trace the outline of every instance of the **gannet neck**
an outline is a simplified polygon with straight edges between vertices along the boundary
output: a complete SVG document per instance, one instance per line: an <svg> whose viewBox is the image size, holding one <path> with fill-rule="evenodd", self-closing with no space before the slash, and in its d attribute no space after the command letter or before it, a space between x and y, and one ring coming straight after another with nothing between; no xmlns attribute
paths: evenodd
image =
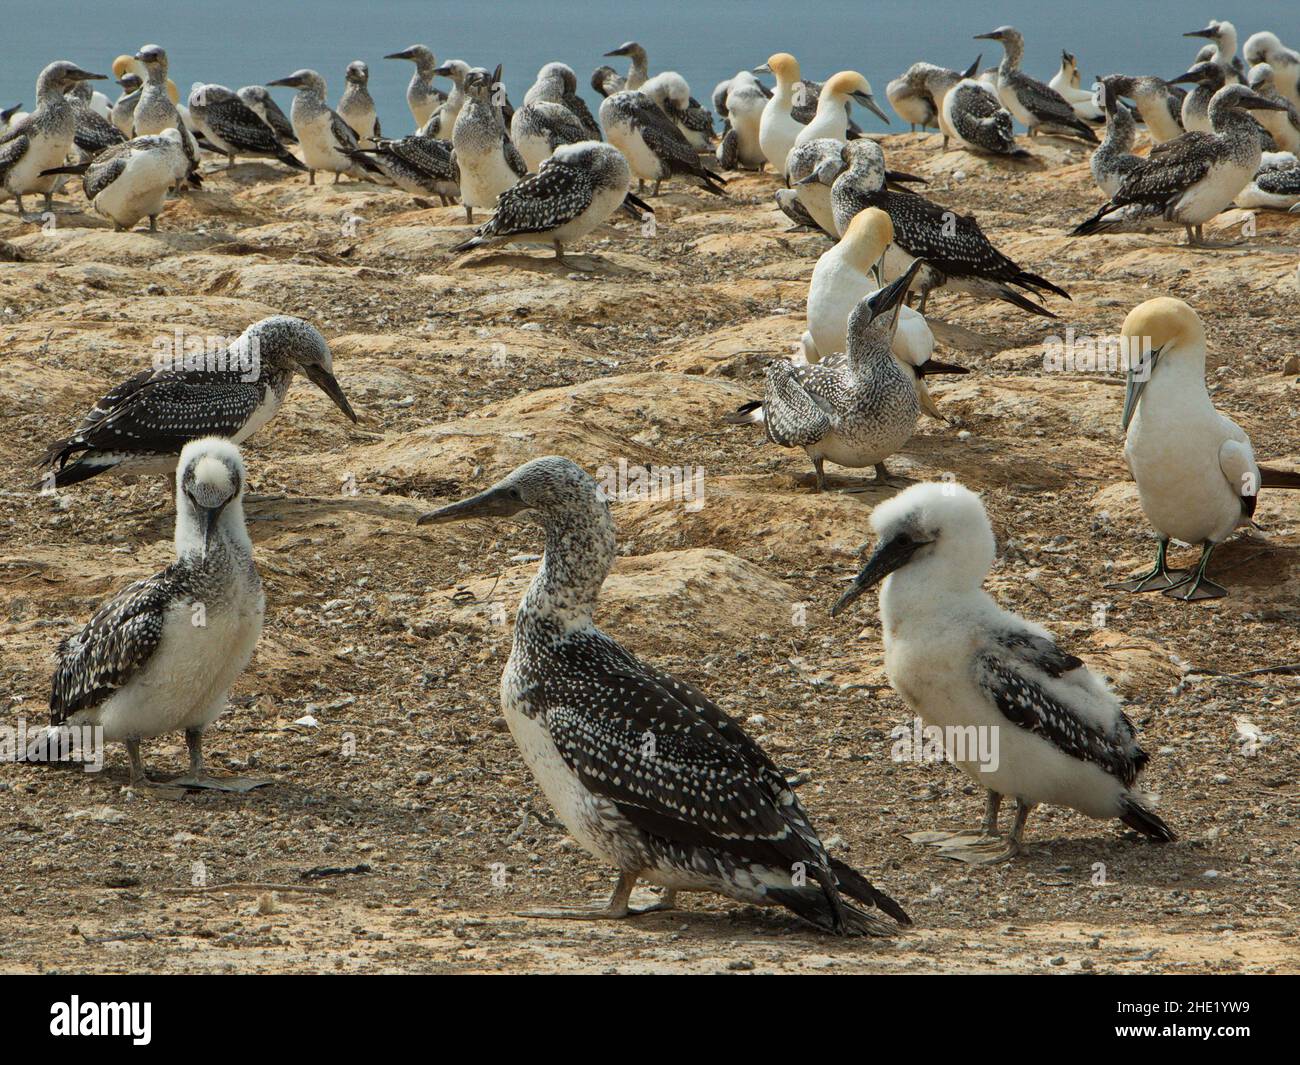
<svg viewBox="0 0 1300 1065"><path fill-rule="evenodd" d="M571 502L567 508L539 512L538 518L544 523L546 544L541 566L521 603L519 619L521 625L535 624L567 633L590 625L599 593L613 563L616 549L615 527L607 505L593 492L576 506Z"/></svg>

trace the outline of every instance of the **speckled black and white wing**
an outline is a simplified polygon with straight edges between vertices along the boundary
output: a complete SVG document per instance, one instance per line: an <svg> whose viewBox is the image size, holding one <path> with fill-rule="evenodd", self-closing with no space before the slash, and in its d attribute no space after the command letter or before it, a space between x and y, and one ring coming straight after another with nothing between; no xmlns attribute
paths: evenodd
<svg viewBox="0 0 1300 1065"><path fill-rule="evenodd" d="M1300 165L1293 164L1289 166L1273 166L1261 169L1255 176L1254 183L1263 192L1281 196L1300 196Z"/></svg>
<svg viewBox="0 0 1300 1065"><path fill-rule="evenodd" d="M264 120L283 144L297 144L297 138L293 131L291 122L267 90L260 86L247 86L239 89L236 95L251 107L253 103L259 104L264 115Z"/></svg>
<svg viewBox="0 0 1300 1065"><path fill-rule="evenodd" d="M0 182L4 181L10 169L26 155L30 142L28 136L20 133L0 142Z"/></svg>
<svg viewBox="0 0 1300 1065"><path fill-rule="evenodd" d="M812 121L815 116L822 86L822 82L801 79L802 94L796 89L795 99L802 101L791 107L791 116L798 122L805 125Z"/></svg>
<svg viewBox="0 0 1300 1065"><path fill-rule="evenodd" d="M533 106L532 111L533 119L544 133L552 151L561 145L576 143L589 138L578 118L565 106L558 104L552 104L548 106Z"/></svg>
<svg viewBox="0 0 1300 1065"><path fill-rule="evenodd" d="M955 130L966 141L984 150L997 154L1017 154L1012 117L993 94L980 85L963 83L951 90L954 95L951 111Z"/></svg>
<svg viewBox="0 0 1300 1065"><path fill-rule="evenodd" d="M71 101L76 120L74 142L80 150L92 156L96 156L107 148L125 142L128 138L110 121L79 100L75 99Z"/></svg>
<svg viewBox="0 0 1300 1065"><path fill-rule="evenodd" d="M808 446L824 438L832 428L836 409L828 394L837 395L843 388L835 379L839 371L836 367L827 368L820 363L812 367L798 367L782 359L769 364L766 373L763 407L765 431L772 442L784 447Z"/></svg>
<svg viewBox="0 0 1300 1065"><path fill-rule="evenodd" d="M356 149L359 145L358 135L337 112L331 110L331 133L341 150Z"/></svg>
<svg viewBox="0 0 1300 1065"><path fill-rule="evenodd" d="M1129 173L1112 199L1111 205L1143 204L1166 209L1190 187L1208 174L1217 156L1217 139L1214 134L1192 131L1153 147L1148 159Z"/></svg>
<svg viewBox="0 0 1300 1065"><path fill-rule="evenodd" d="M640 132L647 146L655 155L665 162L672 173L696 173L699 169L698 154L681 131L659 106L641 92L623 93L622 106Z"/></svg>
<svg viewBox="0 0 1300 1065"><path fill-rule="evenodd" d="M478 229L478 236L484 238L544 232L557 228L579 217L591 204L594 192L589 171L569 165L552 158L543 162L537 174L526 177L514 186L499 195L495 216Z"/></svg>
<svg viewBox="0 0 1300 1065"><path fill-rule="evenodd" d="M133 583L102 605L81 631L60 644L50 697L50 724L59 725L79 711L97 706L126 683L149 662L161 640L166 609L173 600L176 587L182 576L182 563L175 563L158 574Z"/></svg>
<svg viewBox="0 0 1300 1065"><path fill-rule="evenodd" d="M575 117L583 128L585 135L584 139L603 141L603 136L599 124L590 111L585 101L575 92L564 92L562 99L563 103Z"/></svg>
<svg viewBox="0 0 1300 1065"><path fill-rule="evenodd" d="M97 156L82 176L83 189L88 200L92 201L124 173L132 150L132 145L129 141L107 148Z"/></svg>
<svg viewBox="0 0 1300 1065"><path fill-rule="evenodd" d="M280 141L272 128L251 108L235 94L222 93L203 106L203 119L216 135L233 147L245 152L275 155L282 150Z"/></svg>
<svg viewBox="0 0 1300 1065"><path fill-rule="evenodd" d="M1088 125L1076 115L1070 103L1056 90L1019 70L1012 70L1008 76L1010 86L1020 104L1042 124L1073 129L1092 141L1096 142L1096 136Z"/></svg>
<svg viewBox="0 0 1300 1065"><path fill-rule="evenodd" d="M502 147L507 164L518 177L523 178L528 174L527 164L523 157L511 140L508 134L503 133Z"/></svg>
<svg viewBox="0 0 1300 1065"><path fill-rule="evenodd" d="M686 109L682 111L680 120L688 129L712 139L715 134L712 114L695 97L690 97Z"/></svg>
<svg viewBox="0 0 1300 1065"><path fill-rule="evenodd" d="M379 140L372 153L382 167L398 170L413 179L430 185L441 182L459 184L460 174L454 159L452 142L418 134L413 134L398 140Z"/></svg>

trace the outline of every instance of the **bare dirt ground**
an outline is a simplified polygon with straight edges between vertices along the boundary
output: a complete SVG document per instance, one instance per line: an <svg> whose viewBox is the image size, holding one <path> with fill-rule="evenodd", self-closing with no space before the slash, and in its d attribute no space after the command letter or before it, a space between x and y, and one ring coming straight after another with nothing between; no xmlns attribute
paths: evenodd
<svg viewBox="0 0 1300 1065"><path fill-rule="evenodd" d="M1300 217L1261 213L1256 234L1236 249L1189 250L1160 235L1071 240L1062 234L1100 202L1081 149L1044 141L1038 165L1012 168L938 151L933 135L887 137L889 165L929 176L933 199L977 216L1000 248L1072 292L1056 323L940 292L929 306L943 357L973 371L932 385L951 426L927 419L892 468L916 480L951 475L984 493L1000 542L990 588L1113 679L1153 758L1147 779L1182 842L1159 848L1065 810L1036 811L1019 861L974 871L906 841L904 831L977 823L983 799L952 766L891 761L890 730L911 720L885 681L874 595L838 622L828 616L883 492L811 494L803 453L783 452L719 416L759 392L764 362L792 350L821 236L792 232L773 205L771 176L738 176L725 200L669 185L651 239L622 218L561 265L526 248L456 260L447 249L465 233L459 208L420 209L404 194L359 183L313 188L273 167L245 163L167 209L160 234L120 234L83 212L42 233L0 210L0 661L0 723L44 721L53 650L114 590L169 561L173 504L157 478L127 485L103 477L49 499L29 490L32 461L112 384L150 361L153 338L176 330L231 335L274 310L308 317L331 339L338 377L364 421L351 426L309 382L297 381L280 416L246 446L253 496L247 508L269 608L259 651L206 745L215 770L270 774L276 785L247 796L191 794L173 802L128 790L125 752L113 747L104 773L0 765L0 970L200 972L366 971L1298 972L1300 887L1297 676L1247 672L1300 660L1300 494L1262 494L1256 533L1221 547L1213 570L1233 594L1195 606L1105 591L1104 582L1146 566L1155 548L1121 458L1119 375L1043 371L1048 334L1113 335L1134 303L1164 293L1191 301L1209 328L1213 399L1250 432L1260 459L1292 469L1300 462L1295 320ZM830 846L907 906L917 927L889 941L836 941L783 914L696 895L677 912L596 924L522 919L515 910L604 897L613 879L557 825L516 751L496 703L515 604L541 549L533 526L414 526L422 509L476 492L530 456L562 452L591 470L626 461L705 468L704 506L657 500L616 505L622 552L597 620L641 655L708 691L788 768L808 775L800 794ZM146 762L158 777L184 769L183 738L146 743ZM194 890L205 884L289 884L325 892ZM1271 739L1249 755L1237 736L1241 717ZM1236 237L1243 218L1230 212L1214 236ZM303 879L317 866L368 871Z"/></svg>

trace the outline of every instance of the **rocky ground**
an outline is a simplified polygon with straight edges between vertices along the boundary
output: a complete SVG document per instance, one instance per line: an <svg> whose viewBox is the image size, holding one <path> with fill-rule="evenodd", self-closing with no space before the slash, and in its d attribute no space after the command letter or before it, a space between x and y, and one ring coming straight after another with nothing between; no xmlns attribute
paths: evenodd
<svg viewBox="0 0 1300 1065"><path fill-rule="evenodd" d="M104 773L0 765L0 969L8 971L810 971L1275 972L1300 970L1296 676L1266 670L1300 661L1300 494L1262 494L1258 532L1221 547L1213 571L1232 596L1194 605L1105 591L1105 582L1146 566L1155 547L1121 457L1119 374L1045 371L1049 335L1114 335L1133 304L1162 293L1188 299L1207 322L1213 400L1250 432L1259 458L1293 470L1300 461L1295 322L1300 217L1263 213L1240 246L1190 250L1161 235L1072 240L1063 233L1099 203L1081 148L1042 141L1035 165L1011 167L938 151L933 135L885 140L890 166L928 176L932 198L977 216L1000 248L1073 293L1055 322L940 292L929 305L942 356L973 371L931 386L951 425L927 419L892 468L912 480L951 476L984 494L1000 541L990 589L1114 680L1153 758L1147 779L1182 842L1161 848L1059 808L1036 811L1019 861L975 871L907 841L904 831L976 823L983 799L954 767L892 761L890 731L911 718L885 680L874 594L835 622L827 611L854 570L869 511L888 491L811 493L806 459L719 419L760 390L763 364L792 350L821 236L793 231L773 206L771 176L737 176L724 200L671 184L658 201L654 236L619 218L561 264L527 247L457 259L448 249L465 234L460 208L419 208L406 195L362 183L317 187L261 163L242 164L166 209L159 233L115 233L101 218L66 212L45 232L0 213L0 724L44 721L53 650L109 593L169 561L173 504L156 477L128 485L102 478L49 498L31 490L33 460L111 385L148 362L156 336L230 334L277 310L309 318L330 338L337 375L363 420L354 427L309 382L297 381L280 416L248 445L250 529L267 594L267 622L256 657L207 743L214 768L272 775L275 785L247 796L190 794L173 801L128 789L125 752L113 747ZM641 655L706 690L804 782L800 794L830 846L905 904L917 925L894 940L835 941L779 913L694 895L676 912L595 924L524 919L515 910L602 898L613 878L559 827L517 753L496 702L516 602L541 548L531 525L414 526L422 509L476 492L530 456L564 453L590 470L627 463L704 469L702 506L657 499L616 504L620 556L597 620ZM145 745L154 775L179 773L186 757L179 734ZM1209 234L1230 239L1251 228L1230 211ZM1242 718L1268 738L1256 749L1241 742ZM59 207L85 206L76 186Z"/></svg>

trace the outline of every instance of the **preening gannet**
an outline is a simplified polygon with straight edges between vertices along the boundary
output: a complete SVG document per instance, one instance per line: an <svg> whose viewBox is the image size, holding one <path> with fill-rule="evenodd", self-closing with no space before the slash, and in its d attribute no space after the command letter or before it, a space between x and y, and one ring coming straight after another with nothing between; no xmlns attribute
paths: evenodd
<svg viewBox="0 0 1300 1065"><path fill-rule="evenodd" d="M205 772L202 753L203 732L228 706L230 689L250 661L262 629L265 603L242 508L246 474L238 448L228 440L206 438L190 442L181 453L177 467L175 539L176 560L157 574L131 584L101 605L84 629L60 643L50 698L51 726L100 726L105 741L126 743L133 786L149 785L140 751L140 741L184 729L190 757L190 771L167 785L245 792L270 781L248 778L214 778Z"/></svg>
<svg viewBox="0 0 1300 1065"><path fill-rule="evenodd" d="M333 172L335 184L345 172L359 178L382 172L364 155L355 156L350 153L360 146L356 134L326 102L326 82L320 74L311 69L301 69L287 77L268 82L268 86L288 87L297 89L291 108L291 119L302 157L309 174L309 184L315 184L316 171Z"/></svg>
<svg viewBox="0 0 1300 1065"><path fill-rule="evenodd" d="M1245 208L1261 208L1279 210L1300 211L1300 160L1292 152L1271 152L1262 154L1260 166L1254 178L1234 199L1237 206Z"/></svg>
<svg viewBox="0 0 1300 1065"><path fill-rule="evenodd" d="M1112 199L1072 231L1075 236L1179 226L1186 228L1189 244L1204 243L1200 227L1225 208L1256 174L1261 158L1261 127L1246 111L1285 108L1285 103L1263 98L1245 86L1233 84L1218 90L1208 107L1214 133L1190 132L1154 148L1149 158L1131 170Z"/></svg>
<svg viewBox="0 0 1300 1065"><path fill-rule="evenodd" d="M848 319L846 354L826 357L811 366L776 360L767 367L764 400L745 404L723 420L729 424L763 424L768 439L782 447L804 447L816 470L815 491L825 490L824 461L851 468L875 467L877 481L888 483L889 475L883 461L901 448L912 437L920 409L914 373L900 364L890 350L909 285L921 265L918 259L895 281L859 301Z"/></svg>
<svg viewBox="0 0 1300 1065"><path fill-rule="evenodd" d="M700 691L639 660L597 628L592 619L600 589L616 556L615 528L607 503L594 480L568 459L548 456L524 464L484 493L421 516L419 524L526 514L542 525L546 545L541 566L516 614L513 647L500 684L502 712L526 764L569 834L594 856L619 870L619 883L602 910L541 910L532 917L623 918L633 913L627 901L638 878L665 889L656 910L672 908L677 891L710 891L753 904L783 905L822 930L839 934L889 934L897 928L876 913L879 909L900 924L911 923L902 908L853 869L827 853L801 804L774 763L737 723Z"/></svg>
<svg viewBox="0 0 1300 1065"><path fill-rule="evenodd" d="M881 290L877 267L894 234L888 215L876 208L869 208L854 217L840 242L820 256L812 274L807 300L808 329L801 340L806 361L813 362L847 350L848 319L861 300ZM933 360L935 337L921 314L903 305L891 343L891 352L915 375L915 385L921 408L931 416L944 421L927 389L923 377L936 373L967 373L966 368Z"/></svg>
<svg viewBox="0 0 1300 1065"><path fill-rule="evenodd" d="M425 46L417 44L384 56L385 59L400 60L410 60L416 67L407 88L406 99L415 122L416 131L421 131L445 99L445 95L435 88L432 83L437 65L434 54ZM443 132L444 137L450 134L449 129Z"/></svg>
<svg viewBox="0 0 1300 1065"><path fill-rule="evenodd" d="M641 45L634 41L630 41L604 54L605 57L627 57L630 61L629 71L623 82L619 91L628 91L639 90L649 78L647 53Z"/></svg>
<svg viewBox="0 0 1300 1065"><path fill-rule="evenodd" d="M105 76L87 72L70 61L60 60L49 64L43 69L36 82L36 105L28 115L11 119L8 128L0 137L0 198L14 197L19 215L27 219L22 200L23 196L32 193L43 194L45 212L53 211L52 195L56 183L66 179L47 171L62 166L73 148L76 131L76 117L71 101L64 95L67 90L80 81L104 80Z"/></svg>
<svg viewBox="0 0 1300 1065"><path fill-rule="evenodd" d="M945 286L976 297L999 299L1037 315L1056 317L1048 309L1028 299L1017 288L1040 297L1045 290L1070 299L1068 292L1024 269L992 245L973 216L963 216L910 191L894 190L887 185L882 149L871 140L862 140L849 143L842 154L847 166L832 186L832 201L837 231L842 234L855 214L874 205L889 214L894 230L894 241L886 255L884 264L885 278L897 276L914 257L924 261L916 282L921 294L919 309L923 314L930 291Z"/></svg>
<svg viewBox="0 0 1300 1065"><path fill-rule="evenodd" d="M681 75L673 71L666 71L649 78L639 90L653 100L675 124L689 143L699 152L709 151L712 147L714 136L712 116L690 93L689 85Z"/></svg>
<svg viewBox="0 0 1300 1065"><path fill-rule="evenodd" d="M927 127L938 127L938 112L936 104L926 85L925 79L930 72L941 69L930 63L916 62L901 75L888 83L885 92L890 105L903 121L909 122L910 132L916 132L918 125L923 132Z"/></svg>
<svg viewBox="0 0 1300 1065"><path fill-rule="evenodd" d="M603 98L625 90L625 79L611 67L607 65L602 65L593 71L590 83L593 89Z"/></svg>
<svg viewBox="0 0 1300 1065"><path fill-rule="evenodd" d="M467 222L473 222L473 208L495 209L499 195L519 181L528 171L525 161L512 142L493 94L501 79L501 66L492 72L476 67L466 75L464 83L465 100L451 134L456 163L460 171L460 186Z"/></svg>
<svg viewBox="0 0 1300 1065"><path fill-rule="evenodd" d="M627 203L644 210L652 210L628 191L631 175L625 156L615 145L590 140L560 146L542 164L537 174L531 174L500 194L493 218L479 228L475 236L451 249L456 253L507 242L552 244L558 260L564 258L564 248L587 235Z"/></svg>
<svg viewBox="0 0 1300 1065"><path fill-rule="evenodd" d="M833 240L838 240L840 235L836 225L830 189L845 166L844 157L845 141L831 138L821 138L803 142L794 148L787 159L788 177L793 189L777 191L778 204L788 204L787 193L794 192L804 211L817 227ZM892 187L898 187L911 183L925 183L925 179L903 172L883 169L883 153L880 160L885 182Z"/></svg>
<svg viewBox="0 0 1300 1065"><path fill-rule="evenodd" d="M725 91L720 100L715 96L715 107L726 121L727 127L717 149L717 161L726 169L749 169L762 170L766 160L760 141L761 120L769 96L751 71L740 71L728 82L724 83Z"/></svg>
<svg viewBox="0 0 1300 1065"><path fill-rule="evenodd" d="M882 581L879 599L886 672L892 686L927 727L988 730L996 757L981 757L985 744L948 742L946 756L987 793L986 817L981 831L909 833L912 840L937 845L943 855L979 865L1008 859L1019 852L1027 816L1039 802L1066 806L1095 819L1116 819L1155 841L1173 841L1178 837L1153 810L1138 781L1149 759L1113 691L1082 660L1060 648L1049 631L1000 607L981 587L996 554L990 521L978 496L958 483L918 483L874 508L870 520L878 539L872 555L831 613L836 616L866 590ZM1005 840L995 833L1002 798L1015 798L1017 810L1014 826Z"/></svg>
<svg viewBox="0 0 1300 1065"><path fill-rule="evenodd" d="M285 145L298 144L291 122L264 86L253 85L240 88L237 93L238 97L271 128L280 142Z"/></svg>
<svg viewBox="0 0 1300 1065"><path fill-rule="evenodd" d="M585 102L577 92L577 80L575 71L565 63L553 62L547 64L540 69L536 80L523 99L525 104L538 100L545 100L563 105L581 125L587 140L602 140L602 134L598 123Z"/></svg>
<svg viewBox="0 0 1300 1065"><path fill-rule="evenodd" d="M1108 198L1114 196L1122 183L1123 179L1143 162L1143 158L1133 154L1136 132L1136 123L1130 112L1119 100L1114 88L1115 78L1102 78L1101 83L1107 123L1102 143L1091 155L1090 170L1097 185Z"/></svg>
<svg viewBox="0 0 1300 1065"><path fill-rule="evenodd" d="M570 69L561 64L549 63L542 67L536 79L512 117L510 132L512 141L525 161L529 172L536 173L541 164L560 146L591 139L579 118L565 103L565 71Z"/></svg>
<svg viewBox="0 0 1300 1065"><path fill-rule="evenodd" d="M1048 82L1048 86L1059 94L1070 103L1077 117L1092 124L1099 124L1105 120L1105 115L1093 92L1081 88L1076 57L1067 51L1063 51L1061 65L1058 71Z"/></svg>
<svg viewBox="0 0 1300 1065"><path fill-rule="evenodd" d="M1183 133L1181 118L1182 99L1171 90L1171 85L1161 78L1152 76L1137 77L1117 75L1108 78L1117 96L1132 99L1153 143L1158 144L1175 139Z"/></svg>
<svg viewBox="0 0 1300 1065"><path fill-rule="evenodd" d="M399 140L380 139L374 149L355 149L356 154L368 155L394 185L414 196L437 195L444 206L450 205L459 194L460 171L455 162L452 142L413 134Z"/></svg>
<svg viewBox="0 0 1300 1065"><path fill-rule="evenodd" d="M1253 34L1246 42L1243 51L1246 63L1251 65L1268 64L1274 72L1276 90L1300 110L1300 54L1284 46L1275 34L1266 31Z"/></svg>
<svg viewBox="0 0 1300 1065"><path fill-rule="evenodd" d="M227 169L233 166L238 156L273 158L296 171L306 171L307 167L282 145L274 130L238 95L225 86L212 84L194 85L188 100L191 118L196 130L202 132L209 145L227 156Z"/></svg>
<svg viewBox="0 0 1300 1065"><path fill-rule="evenodd" d="M870 84L864 76L854 71L841 71L829 77L822 87L813 119L800 129L794 140L794 148L810 140L825 138L846 140L848 132L848 118L846 107L850 100L860 103L888 123L888 118L875 102Z"/></svg>
<svg viewBox="0 0 1300 1065"><path fill-rule="evenodd" d="M1252 67L1249 73L1249 86L1257 95L1285 104L1284 108L1276 111L1263 111L1255 116L1272 137L1274 144L1279 151L1295 153L1300 152L1300 110L1278 91L1276 75L1271 65L1264 63Z"/></svg>
<svg viewBox="0 0 1300 1065"><path fill-rule="evenodd" d="M260 429L279 411L295 373L302 373L326 394L353 423L358 420L332 372L332 354L324 337L304 319L276 314L249 326L236 341L223 351L191 353L177 349L169 362L143 369L114 388L95 405L72 435L50 445L40 462L55 487L67 487L108 471L122 475L171 473L184 445L205 436L226 436L238 444Z"/></svg>
<svg viewBox="0 0 1300 1065"><path fill-rule="evenodd" d="M972 152L1021 159L1029 158L1030 153L1016 144L1011 113L1003 107L997 92L982 81L957 73L955 83L942 92L940 128L944 135L943 148L947 148L950 135L962 147ZM930 83L945 84L953 72L944 71L929 76Z"/></svg>
<svg viewBox="0 0 1300 1065"><path fill-rule="evenodd" d="M1246 74L1245 67L1237 53L1237 33L1232 23L1212 19L1204 29L1185 33L1184 37L1195 37L1207 39L1212 50L1211 61L1221 68L1227 84L1245 83Z"/></svg>
<svg viewBox="0 0 1300 1065"><path fill-rule="evenodd" d="M1136 484L1143 512L1160 537L1156 568L1139 577L1114 586L1133 592L1156 590L1185 601L1221 597L1227 590L1204 575L1213 550L1240 526L1251 524L1260 487L1300 488L1300 474L1262 469L1256 462L1248 435L1234 422L1216 411L1205 385L1206 335L1197 312L1179 299L1160 297L1136 306L1126 317L1121 334L1131 355L1123 415L1125 459ZM1166 553L1170 539L1203 547L1195 572L1167 570Z"/></svg>
<svg viewBox="0 0 1300 1065"><path fill-rule="evenodd" d="M1078 117L1068 101L1052 88L1024 73L1020 68L1023 51L1023 36L1012 26L1003 26L989 33L976 35L976 39L998 40L1004 47L1004 56L998 69L997 88L1001 101L1014 118L1026 126L1031 137L1039 131L1077 136L1095 145L1097 139L1088 123Z"/></svg>
<svg viewBox="0 0 1300 1065"><path fill-rule="evenodd" d="M366 63L356 59L348 65L345 71L345 88L339 102L337 112L355 133L362 147L373 147L382 133L374 102L368 90L369 69Z"/></svg>
<svg viewBox="0 0 1300 1065"><path fill-rule="evenodd" d="M727 182L703 164L696 149L690 144L677 126L650 97L639 91L624 91L605 98L600 107L600 120L608 141L620 149L626 157L632 173L638 180L638 192L647 180L655 183L651 195L658 195L660 183L673 177L682 177L717 195L726 195L722 188Z"/></svg>

